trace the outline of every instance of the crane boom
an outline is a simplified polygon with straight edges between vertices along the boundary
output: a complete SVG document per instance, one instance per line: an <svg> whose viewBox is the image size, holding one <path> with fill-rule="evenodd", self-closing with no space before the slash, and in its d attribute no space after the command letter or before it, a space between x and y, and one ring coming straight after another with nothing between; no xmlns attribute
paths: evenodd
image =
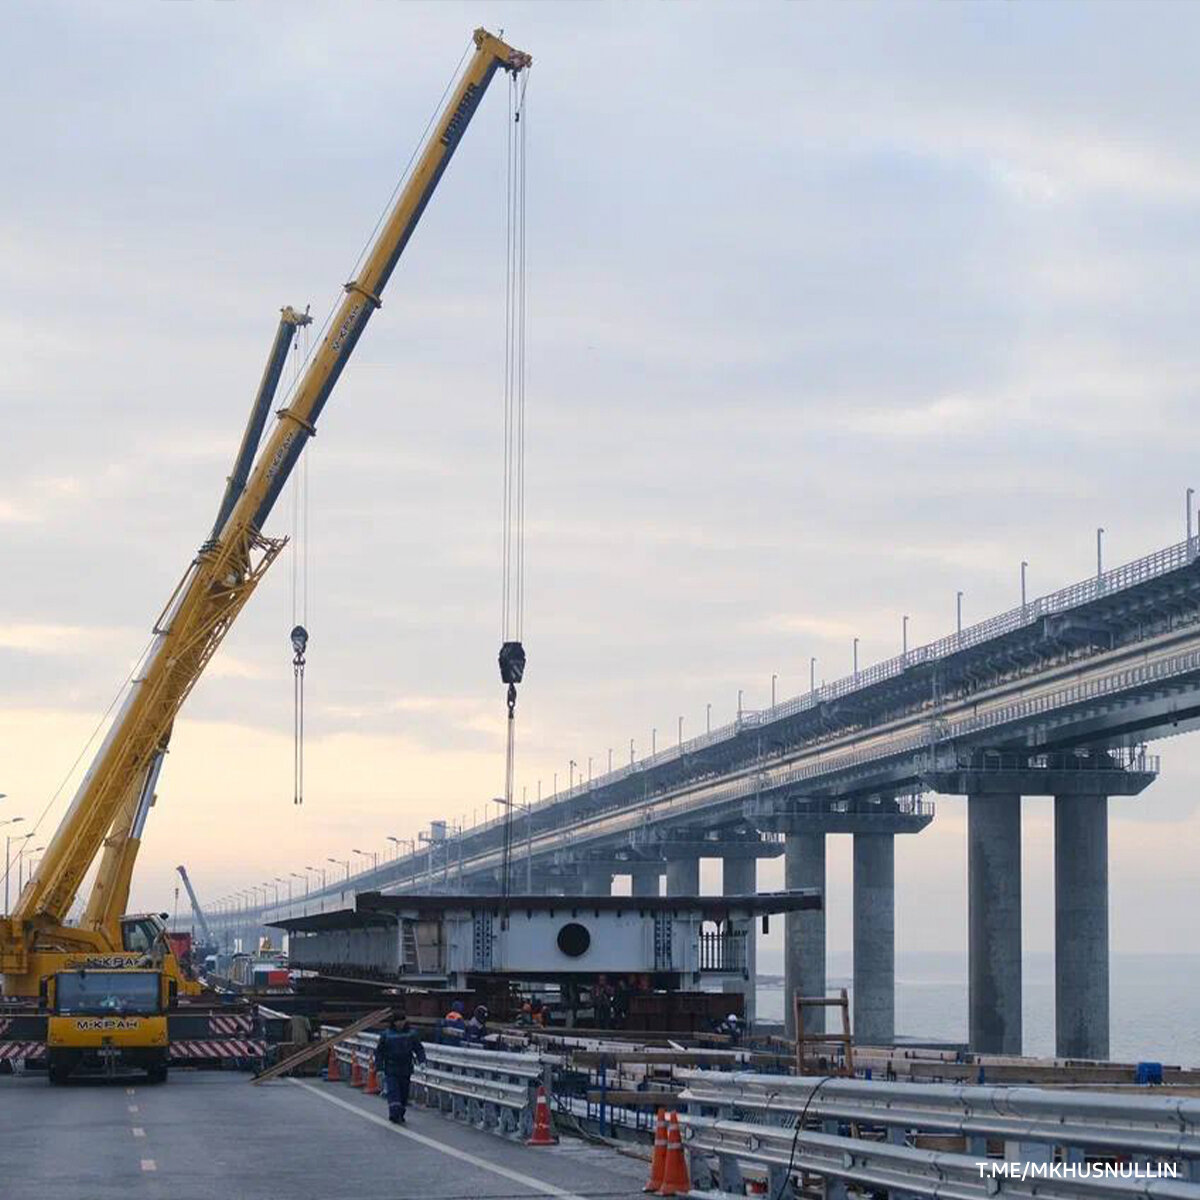
<svg viewBox="0 0 1200 1200"><path fill-rule="evenodd" d="M103 844L103 851L81 923L82 928L103 933L111 945L119 944L121 918L127 909L132 879L146 818L156 799L154 790L169 741L169 730L155 755L145 781L132 787L119 807ZM216 538L245 487L286 362L288 351L297 329L311 324L312 317L286 305L282 311L267 359L210 538Z"/></svg>
<svg viewBox="0 0 1200 1200"><path fill-rule="evenodd" d="M497 69L518 74L531 64L531 58L480 28L474 35L475 48L356 277L346 284L344 297L245 484L220 530L196 555L155 626L152 646L89 770L10 917L0 922L0 963L6 994L29 984L34 949L104 947L104 939L63 926L69 907L136 779L144 775L179 711L230 627L285 543L263 535L262 528L308 440L314 435L317 420L367 324L398 261Z"/></svg>
<svg viewBox="0 0 1200 1200"><path fill-rule="evenodd" d="M215 944L207 921L185 867L179 864L177 870L181 878L190 901L194 915L202 936L203 942L210 945Z"/></svg>

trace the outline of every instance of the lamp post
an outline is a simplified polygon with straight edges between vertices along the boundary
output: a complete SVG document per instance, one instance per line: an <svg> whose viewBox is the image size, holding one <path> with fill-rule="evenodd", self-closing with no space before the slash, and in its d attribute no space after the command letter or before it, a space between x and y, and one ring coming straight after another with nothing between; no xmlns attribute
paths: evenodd
<svg viewBox="0 0 1200 1200"><path fill-rule="evenodd" d="M635 742L632 737L630 740L630 765L632 766L635 761Z"/></svg>
<svg viewBox="0 0 1200 1200"><path fill-rule="evenodd" d="M310 866L306 866L305 871L319 874L321 878L321 889L323 890L326 886L326 871L324 867Z"/></svg>
<svg viewBox="0 0 1200 1200"><path fill-rule="evenodd" d="M577 764L574 759L569 759L569 775L568 792L570 792L574 785L573 778L573 774Z"/></svg>
<svg viewBox="0 0 1200 1200"><path fill-rule="evenodd" d="M288 892L288 903L290 907L292 900L292 887L290 875L286 878L282 877L276 877L277 881L286 885Z"/></svg>
<svg viewBox="0 0 1200 1200"><path fill-rule="evenodd" d="M1022 560L1020 566L1021 588L1021 604L1023 611L1027 604L1027 575L1028 561Z"/></svg>
<svg viewBox="0 0 1200 1200"><path fill-rule="evenodd" d="M289 872L289 878L292 878L300 880L305 883L305 895L307 899L309 888L309 881L306 873L303 876L295 872ZM289 903L291 900L291 886L289 883Z"/></svg>
<svg viewBox="0 0 1200 1200"><path fill-rule="evenodd" d="M683 734L683 723L684 719L681 714L678 718L678 746L681 752L682 750Z"/></svg>
<svg viewBox="0 0 1200 1200"><path fill-rule="evenodd" d="M711 702L706 702L706 732L711 734L711 709L712 707Z"/></svg>
<svg viewBox="0 0 1200 1200"><path fill-rule="evenodd" d="M1186 492L1185 504L1186 512L1186 533L1188 548L1190 549L1193 533L1193 511L1192 506L1194 491L1193 487L1187 487Z"/></svg>
<svg viewBox="0 0 1200 1200"><path fill-rule="evenodd" d="M771 705L773 709L776 705L776 698L777 676L776 672L771 674Z"/></svg>
<svg viewBox="0 0 1200 1200"><path fill-rule="evenodd" d="M372 870L378 869L378 853L374 851L368 852L358 849L353 849L352 853L372 860Z"/></svg>
<svg viewBox="0 0 1200 1200"><path fill-rule="evenodd" d="M738 689L737 698L737 718L739 722L741 721L743 709L743 689Z"/></svg>
<svg viewBox="0 0 1200 1200"><path fill-rule="evenodd" d="M817 660L815 656L810 656L810 692L814 700L816 691L815 676L815 666Z"/></svg>
<svg viewBox="0 0 1200 1200"><path fill-rule="evenodd" d="M906 613L902 618L902 655L906 660L908 647L908 629L909 617Z"/></svg>
<svg viewBox="0 0 1200 1200"><path fill-rule="evenodd" d="M613 750L610 746L608 749L608 773L611 774L613 769Z"/></svg>
<svg viewBox="0 0 1200 1200"><path fill-rule="evenodd" d="M962 629L962 604L964 593L961 589L956 594L957 626L957 634L961 639Z"/></svg>
<svg viewBox="0 0 1200 1200"><path fill-rule="evenodd" d="M341 860L334 857L327 857L327 862L337 865L342 865L345 870L345 877L347 882L349 881L351 872L351 860Z"/></svg>
<svg viewBox="0 0 1200 1200"><path fill-rule="evenodd" d="M5 883L5 911L6 917L10 912L10 896L9 879L11 871L11 843L13 839L11 835L6 835ZM0 823L0 825L9 825L25 821L21 815Z"/></svg>
<svg viewBox="0 0 1200 1200"><path fill-rule="evenodd" d="M853 662L853 673L856 680L859 672L858 659L859 644L860 640L859 637L853 637L853 644L852 652Z"/></svg>
<svg viewBox="0 0 1200 1200"><path fill-rule="evenodd" d="M652 730L652 743L651 756L652 760L656 753L656 740L657 730L655 726Z"/></svg>
<svg viewBox="0 0 1200 1200"><path fill-rule="evenodd" d="M45 849L44 845L36 848L32 851L28 850L27 844L36 834L36 830L22 836L20 840L23 844L19 846L18 853L18 900L24 886L23 861L25 853L37 853Z"/></svg>
<svg viewBox="0 0 1200 1200"><path fill-rule="evenodd" d="M1103 571L1102 562L1103 536L1106 530L1102 527L1098 527L1096 531L1097 571L1097 579L1101 578Z"/></svg>

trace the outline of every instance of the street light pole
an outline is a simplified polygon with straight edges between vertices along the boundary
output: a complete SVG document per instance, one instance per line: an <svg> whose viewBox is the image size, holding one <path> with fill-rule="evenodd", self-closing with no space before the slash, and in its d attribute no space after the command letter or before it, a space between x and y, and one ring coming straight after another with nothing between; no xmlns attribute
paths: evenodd
<svg viewBox="0 0 1200 1200"><path fill-rule="evenodd" d="M1103 527L1098 527L1096 533L1097 561L1097 580L1101 578L1103 572L1102 563L1102 558L1103 536L1105 531Z"/></svg>
<svg viewBox="0 0 1200 1200"><path fill-rule="evenodd" d="M1020 565L1021 583L1021 605L1023 610L1027 604L1027 587L1026 589L1028 561L1022 560Z"/></svg>
<svg viewBox="0 0 1200 1200"><path fill-rule="evenodd" d="M11 870L11 843L13 839L11 835L6 835L5 883L5 916L10 915L10 892L9 881ZM19 816L0 823L0 825L8 825L23 822L23 817Z"/></svg>
<svg viewBox="0 0 1200 1200"><path fill-rule="evenodd" d="M908 631L909 616L906 613L902 618L902 654L905 659L907 658L908 642L907 630Z"/></svg>
<svg viewBox="0 0 1200 1200"><path fill-rule="evenodd" d="M777 674L772 672L771 679L771 705L773 709L776 705L776 696Z"/></svg>
<svg viewBox="0 0 1200 1200"><path fill-rule="evenodd" d="M964 594L962 590L958 590L956 596L957 620L957 633L961 638L962 628L962 603Z"/></svg>
<svg viewBox="0 0 1200 1200"><path fill-rule="evenodd" d="M815 700L816 685L815 682L815 665L817 660L815 656L810 656L810 692Z"/></svg>
<svg viewBox="0 0 1200 1200"><path fill-rule="evenodd" d="M1186 531L1187 541L1189 549L1191 544L1193 533L1193 514L1192 503L1194 494L1194 490L1191 486L1186 489L1185 509L1186 507Z"/></svg>
<svg viewBox="0 0 1200 1200"><path fill-rule="evenodd" d="M855 678L857 678L859 669L858 663L859 637L853 637L853 671Z"/></svg>
<svg viewBox="0 0 1200 1200"><path fill-rule="evenodd" d="M706 702L706 732L711 734L711 709L712 707L711 702Z"/></svg>

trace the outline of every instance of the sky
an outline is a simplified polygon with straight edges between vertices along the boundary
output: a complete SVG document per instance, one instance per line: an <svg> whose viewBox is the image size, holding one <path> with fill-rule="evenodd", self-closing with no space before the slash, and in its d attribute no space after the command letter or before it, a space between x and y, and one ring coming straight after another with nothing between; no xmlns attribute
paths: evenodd
<svg viewBox="0 0 1200 1200"><path fill-rule="evenodd" d="M733 718L740 688L748 709L807 690L811 656L820 681L849 673L854 636L864 665L899 651L903 613L914 645L953 630L958 589L967 623L1016 604L1023 558L1032 597L1091 574L1099 525L1111 566L1183 538L1185 487L1200 485L1190 432L1200 377L1200 119L1193 59L1200 13L1188 5L105 4L45 3L8 12L0 78L0 550L0 817L42 818L30 849L48 840L87 759L86 744L212 520L282 304L328 312L476 25L485 24L533 55L528 120L527 674L519 709L517 784L531 797L572 770L660 744ZM179 861L208 899L413 836L434 818L482 820L503 783L503 697L494 662L500 634L505 104L498 86L476 116L309 448L307 552L276 563L177 721L138 868L134 905L171 909ZM1170 951L1195 932L1200 741L1162 741L1163 777L1143 797L1110 805L1113 949ZM901 953L965 948L965 802L942 796L933 826L897 847L897 939ZM1052 948L1052 827L1049 801L1025 801L1026 948ZM308 577L306 804L292 805L292 578L303 558ZM829 840L829 946L849 946L850 845ZM760 870L760 887L782 885L776 863ZM286 502L268 532L293 532Z"/></svg>

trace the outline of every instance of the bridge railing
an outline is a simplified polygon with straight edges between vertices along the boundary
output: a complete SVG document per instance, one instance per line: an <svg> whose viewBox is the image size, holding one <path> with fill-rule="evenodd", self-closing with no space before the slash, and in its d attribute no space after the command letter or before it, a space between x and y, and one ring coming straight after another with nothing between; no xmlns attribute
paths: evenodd
<svg viewBox="0 0 1200 1200"><path fill-rule="evenodd" d="M1119 1159L1161 1167L1166 1178L1146 1194L1200 1197L1197 1170L1200 1165L1200 1099L1021 1088L948 1086L704 1071L677 1071L688 1112L681 1119L697 1178L716 1160L717 1194L744 1194L743 1170L753 1163L769 1178L771 1195L789 1194L791 1173L808 1171L846 1182L921 1195L982 1196L999 1192L1021 1196L1130 1195L1130 1181L1087 1172L1088 1158ZM988 1141L1005 1143L1008 1160L1039 1164L1043 1170L999 1178L988 1166ZM964 1139L963 1153L925 1150L906 1144L923 1134L958 1135ZM1071 1169L1056 1176L1047 1169L1055 1162ZM888 1142L878 1141L878 1130L886 1131ZM806 1126L820 1123L823 1133Z"/></svg>
<svg viewBox="0 0 1200 1200"><path fill-rule="evenodd" d="M551 1068L563 1060L549 1055L472 1049L423 1042L426 1062L415 1064L412 1076L413 1099L454 1118L514 1137L531 1128L537 1086L544 1084L549 1090ZM376 1033L362 1033L339 1042L334 1052L347 1070L356 1063L359 1077L365 1078L380 1038ZM338 1033L337 1027L323 1026L322 1038Z"/></svg>

